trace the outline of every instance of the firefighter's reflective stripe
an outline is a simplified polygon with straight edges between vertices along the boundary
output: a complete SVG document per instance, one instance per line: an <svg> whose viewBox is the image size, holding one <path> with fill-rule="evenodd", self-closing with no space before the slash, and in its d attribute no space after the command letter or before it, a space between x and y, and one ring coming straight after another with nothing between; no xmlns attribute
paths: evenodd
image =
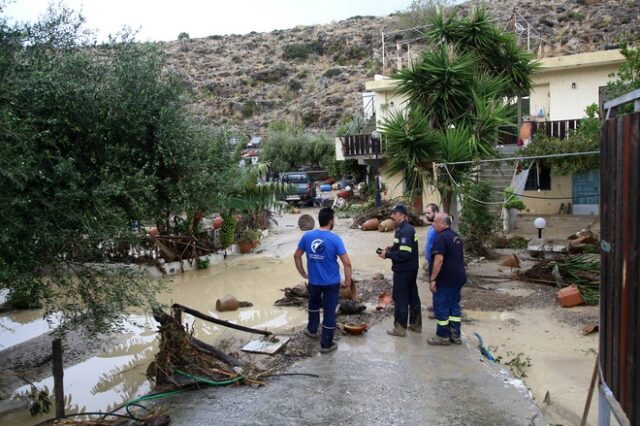
<svg viewBox="0 0 640 426"><path fill-rule="evenodd" d="M395 243L393 244L398 244L399 243L399 239L398 238L394 238L393 242Z"/></svg>
<svg viewBox="0 0 640 426"><path fill-rule="evenodd" d="M412 247L410 246L404 245L400 245L399 248L399 250L409 252L411 253L412 251Z"/></svg>
<svg viewBox="0 0 640 426"><path fill-rule="evenodd" d="M461 322L461 317L459 317L449 316L449 321L454 322Z"/></svg>
<svg viewBox="0 0 640 426"><path fill-rule="evenodd" d="M449 325L449 320L436 320L437 324L437 325L441 326L445 326Z"/></svg>

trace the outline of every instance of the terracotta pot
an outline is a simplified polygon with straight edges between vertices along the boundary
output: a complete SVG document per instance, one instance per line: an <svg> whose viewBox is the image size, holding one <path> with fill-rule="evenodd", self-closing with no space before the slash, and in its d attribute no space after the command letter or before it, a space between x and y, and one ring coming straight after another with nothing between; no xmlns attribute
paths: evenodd
<svg viewBox="0 0 640 426"><path fill-rule="evenodd" d="M365 231L377 230L380 223L378 219L377 218L373 218L366 221L362 224L361 229Z"/></svg>
<svg viewBox="0 0 640 426"><path fill-rule="evenodd" d="M223 222L223 221L222 217L216 217L213 221L213 228L217 230L218 228L219 230L221 226Z"/></svg>
<svg viewBox="0 0 640 426"><path fill-rule="evenodd" d="M252 243L250 242L239 242L238 245L241 253L244 254L248 253L251 249L252 247Z"/></svg>
<svg viewBox="0 0 640 426"><path fill-rule="evenodd" d="M575 284L569 286L558 290L556 295L558 303L563 307L571 307L582 304L583 302L580 291Z"/></svg>
<svg viewBox="0 0 640 426"><path fill-rule="evenodd" d="M229 311L233 311L237 310L240 304L234 296L226 295L220 299L216 300L216 310L220 312Z"/></svg>
<svg viewBox="0 0 640 426"><path fill-rule="evenodd" d="M383 221L378 225L378 231L382 232L386 232L393 231L395 228L395 224L393 220L391 219L387 219Z"/></svg>
<svg viewBox="0 0 640 426"><path fill-rule="evenodd" d="M356 335L358 335L362 334L368 330L368 325L365 323L345 323L344 326L344 330L348 333Z"/></svg>
<svg viewBox="0 0 640 426"><path fill-rule="evenodd" d="M356 300L356 294L357 296L355 283L352 280L350 288L349 286L349 288L340 287L339 293L339 297L343 299L345 299Z"/></svg>
<svg viewBox="0 0 640 426"><path fill-rule="evenodd" d="M255 240L251 242L251 248L255 249L258 245L258 241L256 240Z"/></svg>

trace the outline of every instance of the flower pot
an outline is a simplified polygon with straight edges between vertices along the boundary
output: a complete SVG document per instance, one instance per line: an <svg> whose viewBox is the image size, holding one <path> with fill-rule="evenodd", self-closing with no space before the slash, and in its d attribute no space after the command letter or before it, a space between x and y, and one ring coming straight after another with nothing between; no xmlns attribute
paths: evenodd
<svg viewBox="0 0 640 426"><path fill-rule="evenodd" d="M251 248L255 249L258 245L258 241L256 240L255 240L251 242Z"/></svg>
<svg viewBox="0 0 640 426"><path fill-rule="evenodd" d="M571 307L582 304L583 300L580 292L576 285L574 284L569 286L558 290L556 295L558 303L563 307Z"/></svg>
<svg viewBox="0 0 640 426"><path fill-rule="evenodd" d="M381 232L386 232L393 231L395 228L395 222L391 219L387 219L383 221L378 225L378 231Z"/></svg>
<svg viewBox="0 0 640 426"><path fill-rule="evenodd" d="M361 229L365 231L377 230L380 223L380 222L377 218L373 218L366 221L362 224Z"/></svg>
<svg viewBox="0 0 640 426"><path fill-rule="evenodd" d="M229 311L233 311L237 310L240 304L234 296L226 295L220 299L216 300L216 310L220 312Z"/></svg>
<svg viewBox="0 0 640 426"><path fill-rule="evenodd" d="M242 242L238 243L239 248L241 253L244 254L248 253L251 249L252 248L252 244L249 240L248 242Z"/></svg>

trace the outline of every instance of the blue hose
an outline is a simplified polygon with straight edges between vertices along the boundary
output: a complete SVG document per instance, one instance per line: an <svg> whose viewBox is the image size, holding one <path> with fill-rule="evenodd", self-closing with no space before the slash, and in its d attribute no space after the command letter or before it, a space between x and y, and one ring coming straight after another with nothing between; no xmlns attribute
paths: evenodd
<svg viewBox="0 0 640 426"><path fill-rule="evenodd" d="M484 345L483 340L479 333L475 332L473 334L478 338L479 342L479 343L478 347L482 355L489 360L493 362L496 362L496 360L492 354L490 352Z"/></svg>

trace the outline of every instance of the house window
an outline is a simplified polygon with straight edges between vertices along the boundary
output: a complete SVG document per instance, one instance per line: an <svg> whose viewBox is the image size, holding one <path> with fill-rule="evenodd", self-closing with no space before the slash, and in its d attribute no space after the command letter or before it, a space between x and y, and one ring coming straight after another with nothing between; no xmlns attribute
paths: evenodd
<svg viewBox="0 0 640 426"><path fill-rule="evenodd" d="M538 163L531 167L525 186L525 191L550 190L551 188L551 178L550 169L539 163Z"/></svg>

